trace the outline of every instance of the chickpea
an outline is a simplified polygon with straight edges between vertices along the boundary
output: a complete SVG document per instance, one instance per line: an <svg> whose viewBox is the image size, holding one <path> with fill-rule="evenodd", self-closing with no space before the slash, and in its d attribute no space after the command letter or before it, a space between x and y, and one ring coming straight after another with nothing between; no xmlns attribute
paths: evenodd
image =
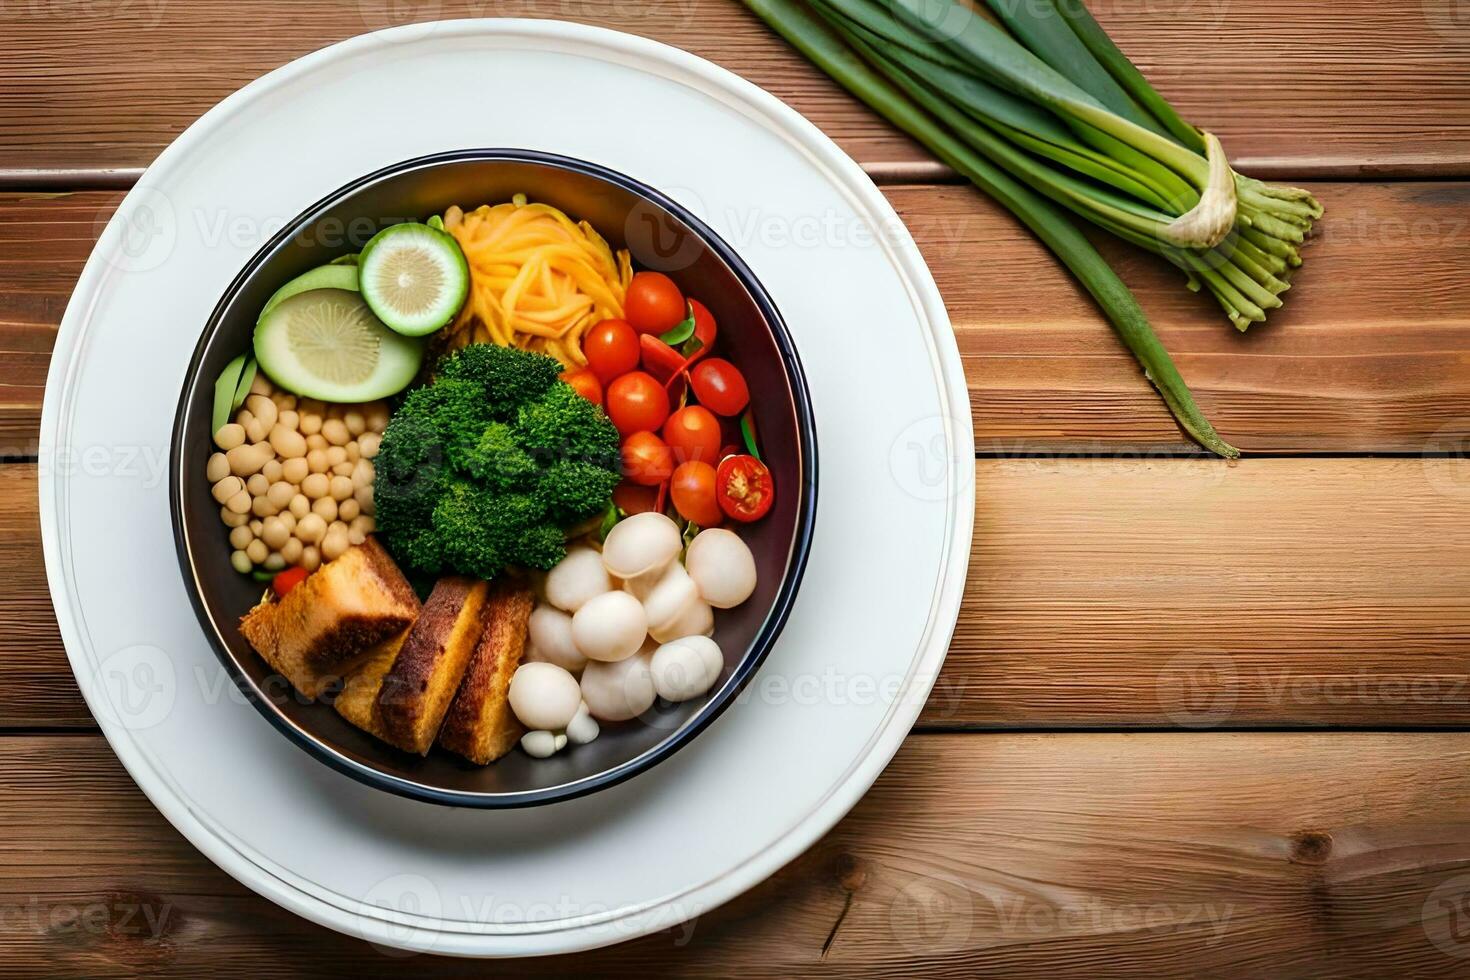
<svg viewBox="0 0 1470 980"><path fill-rule="evenodd" d="M295 488L292 484L280 481L270 485L267 491L266 496L278 512L289 505L296 492Z"/></svg>
<svg viewBox="0 0 1470 980"><path fill-rule="evenodd" d="M283 475L283 465L279 459L272 459L265 464L261 471L270 485L281 480Z"/></svg>
<svg viewBox="0 0 1470 980"><path fill-rule="evenodd" d="M291 532L285 523L278 517L273 516L264 521L261 538L271 549L279 551L292 536Z"/></svg>
<svg viewBox="0 0 1470 980"><path fill-rule="evenodd" d="M334 467L346 461L347 457L346 447L333 445L328 448L325 452L326 459L329 467Z"/></svg>
<svg viewBox="0 0 1470 980"><path fill-rule="evenodd" d="M345 457L347 462L356 463L361 457L361 452L357 441L353 440L346 445L345 450Z"/></svg>
<svg viewBox="0 0 1470 980"><path fill-rule="evenodd" d="M326 532L327 522L321 517L313 512L304 517L300 518L293 535L307 544L315 544L321 541Z"/></svg>
<svg viewBox="0 0 1470 980"><path fill-rule="evenodd" d="M299 428L300 418L299 413L291 409L283 408L278 415L277 424L293 432L299 432Z"/></svg>
<svg viewBox="0 0 1470 980"><path fill-rule="evenodd" d="M352 468L351 481L355 488L367 487L373 483L375 476L375 468L373 462L366 460L361 460Z"/></svg>
<svg viewBox="0 0 1470 980"><path fill-rule="evenodd" d="M231 474L227 458L222 452L214 452L209 458L206 470L207 479L212 484L217 483Z"/></svg>
<svg viewBox="0 0 1470 980"><path fill-rule="evenodd" d="M296 564L301 557L304 546L300 539L293 537L288 539L281 549L281 554L284 560L289 564Z"/></svg>
<svg viewBox="0 0 1470 980"><path fill-rule="evenodd" d="M264 518L273 516L279 513L280 508L271 502L268 496L257 496L252 498L251 510L254 515L259 518Z"/></svg>
<svg viewBox="0 0 1470 980"><path fill-rule="evenodd" d="M263 520L258 518L249 520L248 525L252 533L253 534L258 537L263 533Z"/></svg>
<svg viewBox="0 0 1470 980"><path fill-rule="evenodd" d="M242 550L236 550L231 553L230 561L233 568L241 574L248 574L252 569L252 563L247 554Z"/></svg>
<svg viewBox="0 0 1470 980"><path fill-rule="evenodd" d="M268 431L258 419L252 419L245 427L247 438L251 444L259 444L265 442L268 435Z"/></svg>
<svg viewBox="0 0 1470 980"><path fill-rule="evenodd" d="M350 529L360 530L364 535L373 533L375 530L375 520L370 516L363 515L353 520L349 525Z"/></svg>
<svg viewBox="0 0 1470 980"><path fill-rule="evenodd" d="M281 479L290 484L299 486L300 482L309 474L309 465L305 457L297 457L286 460L282 465L282 472Z"/></svg>
<svg viewBox="0 0 1470 980"><path fill-rule="evenodd" d="M236 415L235 422L240 425L248 431L250 423L255 420L254 413L246 409L241 409Z"/></svg>
<svg viewBox="0 0 1470 980"><path fill-rule="evenodd" d="M247 479L245 485L247 490L253 496L263 496L270 486L270 482L263 473L256 473Z"/></svg>
<svg viewBox="0 0 1470 980"><path fill-rule="evenodd" d="M328 532L321 545L322 557L329 561L341 556L348 548L350 544L347 530L345 525L339 523L333 525Z"/></svg>
<svg viewBox="0 0 1470 980"><path fill-rule="evenodd" d="M287 529L288 533L293 533L298 519L288 510L284 510L276 517Z"/></svg>
<svg viewBox="0 0 1470 980"><path fill-rule="evenodd" d="M356 489L352 480L344 475L336 475L331 478L329 485L329 491L332 498L339 502L350 498Z"/></svg>
<svg viewBox="0 0 1470 980"><path fill-rule="evenodd" d="M366 539L366 535L359 529L350 527L348 533L349 544L353 546L363 544Z"/></svg>
<svg viewBox="0 0 1470 980"><path fill-rule="evenodd" d="M381 443L381 434L374 432L369 432L362 435L357 441L361 456L366 459L372 459L376 457Z"/></svg>
<svg viewBox="0 0 1470 980"><path fill-rule="evenodd" d="M306 443L308 451L315 450L325 451L328 447L328 443L324 436L319 433L306 436Z"/></svg>
<svg viewBox="0 0 1470 980"><path fill-rule="evenodd" d="M288 428L278 422L270 431L269 438L270 444L274 452L280 457L287 460L307 455L306 439L298 432Z"/></svg>
<svg viewBox="0 0 1470 980"><path fill-rule="evenodd" d="M278 404L282 411L293 411L297 408L298 400L296 396L292 394L284 392L277 392L280 397Z"/></svg>
<svg viewBox="0 0 1470 980"><path fill-rule="evenodd" d="M382 433L388 424L390 417L390 413L386 403L382 401L375 401L364 406L364 414L368 430L375 433Z"/></svg>
<svg viewBox="0 0 1470 980"><path fill-rule="evenodd" d="M277 552L271 552L267 556L263 563L263 567L269 571L278 571L283 570L286 564L282 555Z"/></svg>
<svg viewBox="0 0 1470 980"><path fill-rule="evenodd" d="M331 496L324 496L314 501L312 507L312 513L321 517L330 524L338 518L338 504Z"/></svg>
<svg viewBox="0 0 1470 980"><path fill-rule="evenodd" d="M302 415L313 414L319 417L324 417L326 413L326 407L325 403L318 399L312 398L300 398L298 404L298 408Z"/></svg>
<svg viewBox="0 0 1470 980"><path fill-rule="evenodd" d="M245 550L246 554L254 564L261 564L269 554L269 550L263 541L254 538L250 543Z"/></svg>
<svg viewBox="0 0 1470 980"><path fill-rule="evenodd" d="M299 422L298 429L301 434L308 436L320 433L323 425L323 421L320 415L302 410L299 414Z"/></svg>
<svg viewBox="0 0 1470 980"><path fill-rule="evenodd" d="M355 498L349 498L338 503L337 508L338 519L348 522L359 516L360 510L360 506Z"/></svg>
<svg viewBox="0 0 1470 980"><path fill-rule="evenodd" d="M239 445L225 453L233 474L242 478L258 473L268 459L274 458L274 452L268 444Z"/></svg>
<svg viewBox="0 0 1470 980"><path fill-rule="evenodd" d="M311 473L303 482L301 486L302 492L309 498L313 500L327 495L330 487L329 478L323 473Z"/></svg>
<svg viewBox="0 0 1470 980"><path fill-rule="evenodd" d="M252 502L248 492L242 489L225 502L225 507L232 512L243 515L248 514L251 509Z"/></svg>
<svg viewBox="0 0 1470 980"><path fill-rule="evenodd" d="M362 514L370 517L375 514L375 508L373 500L372 487L368 486L358 487L354 492L354 498L359 505Z"/></svg>
<svg viewBox="0 0 1470 980"><path fill-rule="evenodd" d="M355 437L361 435L366 429L366 421L362 412L355 409L348 409L343 416L343 420L346 427L351 436Z"/></svg>
<svg viewBox="0 0 1470 980"><path fill-rule="evenodd" d="M292 499L289 504L289 510L293 517L299 520L310 513L310 500L303 494L298 492Z"/></svg>
<svg viewBox="0 0 1470 980"><path fill-rule="evenodd" d="M229 475L216 482L212 488L212 494L216 502L223 504L245 488L244 482L237 476Z"/></svg>
<svg viewBox="0 0 1470 980"><path fill-rule="evenodd" d="M340 403L332 403L326 405L323 413L324 417L324 423L328 419L333 419L342 420L346 408Z"/></svg>
<svg viewBox="0 0 1470 980"><path fill-rule="evenodd" d="M249 390L252 396L268 396L274 391L274 387L266 376L257 370Z"/></svg>
<svg viewBox="0 0 1470 980"><path fill-rule="evenodd" d="M222 522L228 527L233 528L247 525L249 520L248 513L237 514L223 505L220 509L220 514Z"/></svg>
<svg viewBox="0 0 1470 980"><path fill-rule="evenodd" d="M307 546L303 548L298 564L309 572L313 572L321 565L321 558L319 550L315 547L311 546Z"/></svg>
<svg viewBox="0 0 1470 980"><path fill-rule="evenodd" d="M312 473L325 473L329 468L326 457L325 451L318 449L307 453L306 459L309 471Z"/></svg>
<svg viewBox="0 0 1470 980"><path fill-rule="evenodd" d="M337 446L344 446L350 440L351 436L344 421L337 418L330 418L324 422L321 432L330 444Z"/></svg>
<svg viewBox="0 0 1470 980"><path fill-rule="evenodd" d="M350 477L356 464L344 460L343 462L336 465L331 468L331 475L334 477Z"/></svg>
<svg viewBox="0 0 1470 980"><path fill-rule="evenodd" d="M227 453L231 450L244 444L246 437L244 426L237 423L228 423L215 432L214 439L216 445Z"/></svg>
<svg viewBox="0 0 1470 980"><path fill-rule="evenodd" d="M230 543L235 550L244 550L255 538L249 527L242 525L231 530L229 538Z"/></svg>
<svg viewBox="0 0 1470 980"><path fill-rule="evenodd" d="M267 433L277 422L279 412L275 403L268 396L253 394L247 397L245 404Z"/></svg>

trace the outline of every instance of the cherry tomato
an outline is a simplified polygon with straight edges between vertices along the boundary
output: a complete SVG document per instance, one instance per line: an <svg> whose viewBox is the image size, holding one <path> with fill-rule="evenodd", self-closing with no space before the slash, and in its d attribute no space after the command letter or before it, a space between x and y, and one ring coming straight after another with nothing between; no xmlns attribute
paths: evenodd
<svg viewBox="0 0 1470 980"><path fill-rule="evenodd" d="M612 502L625 513L630 515L657 510L658 488L653 486L645 486L625 480L615 487L612 493Z"/></svg>
<svg viewBox="0 0 1470 980"><path fill-rule="evenodd" d="M603 405L603 390L598 378L589 368L581 368L562 372L561 379L571 385L580 395L597 405Z"/></svg>
<svg viewBox="0 0 1470 980"><path fill-rule="evenodd" d="M625 479L644 486L657 486L669 479L674 467L673 455L667 443L648 430L631 433L623 442L621 452Z"/></svg>
<svg viewBox="0 0 1470 980"><path fill-rule="evenodd" d="M669 413L669 397L663 386L653 376L641 371L633 371L616 378L606 389L606 410L617 429L624 437L639 431L653 432L661 428Z"/></svg>
<svg viewBox="0 0 1470 980"><path fill-rule="evenodd" d="M685 360L681 354L654 334L642 334L639 339L639 343L643 368L660 382L665 384L684 366Z"/></svg>
<svg viewBox="0 0 1470 980"><path fill-rule="evenodd" d="M711 358L696 365L690 372L690 383L699 402L717 414L725 416L736 416L749 404L749 391L742 373L729 361L719 358Z"/></svg>
<svg viewBox="0 0 1470 980"><path fill-rule="evenodd" d="M300 566L294 566L281 571L272 578L272 589L279 598L283 598L293 589L307 578L309 574L306 569Z"/></svg>
<svg viewBox="0 0 1470 980"><path fill-rule="evenodd" d="M717 498L720 507L727 515L739 521L748 522L758 520L770 510L774 497L774 483L768 467L751 455L735 455L725 458L719 465L716 478Z"/></svg>
<svg viewBox="0 0 1470 980"><path fill-rule="evenodd" d="M641 271L634 274L627 288L624 303L624 311L627 320L636 332L659 334L666 332L685 319L686 309L684 297L672 280L661 272Z"/></svg>
<svg viewBox="0 0 1470 980"><path fill-rule="evenodd" d="M718 461L721 442L721 425L718 418L707 409L699 405L689 405L671 414L662 430L663 437L674 453L677 462L700 460L712 466Z"/></svg>
<svg viewBox="0 0 1470 980"><path fill-rule="evenodd" d="M583 337L582 348L590 369L604 385L617 377L637 368L639 359L638 335L624 319L606 319L592 326Z"/></svg>
<svg viewBox="0 0 1470 980"><path fill-rule="evenodd" d="M688 302L694 316L694 336L701 342L701 346L689 356L687 363L691 364L709 354L713 349L717 333L716 322L709 310L699 300L691 299Z"/></svg>
<svg viewBox="0 0 1470 980"><path fill-rule="evenodd" d="M692 460L681 464L674 470L671 480L670 492L675 509L685 519L701 527L710 527L722 523L724 516L716 497L716 468L705 462Z"/></svg>

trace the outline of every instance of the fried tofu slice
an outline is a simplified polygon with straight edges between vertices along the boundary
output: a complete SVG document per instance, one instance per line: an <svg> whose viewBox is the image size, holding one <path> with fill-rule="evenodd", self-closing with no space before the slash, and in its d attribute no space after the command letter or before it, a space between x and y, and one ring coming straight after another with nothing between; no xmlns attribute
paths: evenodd
<svg viewBox="0 0 1470 980"><path fill-rule="evenodd" d="M502 584L492 592L485 609L484 629L463 680L445 718L438 740L440 746L480 765L491 763L511 750L525 731L510 709L508 694L511 679L522 660L534 598L529 589Z"/></svg>
<svg viewBox="0 0 1470 980"><path fill-rule="evenodd" d="M308 698L317 699L329 686L360 664L380 642L407 629L419 615L420 601L392 558L372 536L316 570L279 601L259 604L241 618L240 632L269 665Z"/></svg>
<svg viewBox="0 0 1470 980"><path fill-rule="evenodd" d="M334 703L336 710L348 722L380 739L386 740L385 730L376 704L384 678L395 662L408 633L407 629L374 647L367 658L351 673L346 676L343 686Z"/></svg>
<svg viewBox="0 0 1470 980"><path fill-rule="evenodd" d="M424 756L429 751L463 677L482 632L483 612L490 585L486 582L464 577L448 577L438 580L382 682L376 702L385 740L404 750Z"/></svg>

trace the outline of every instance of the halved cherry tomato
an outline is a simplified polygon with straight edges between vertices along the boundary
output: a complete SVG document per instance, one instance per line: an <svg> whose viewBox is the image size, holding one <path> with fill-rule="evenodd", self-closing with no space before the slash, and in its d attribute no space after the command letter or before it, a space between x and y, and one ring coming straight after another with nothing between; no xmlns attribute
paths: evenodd
<svg viewBox="0 0 1470 980"><path fill-rule="evenodd" d="M693 313L694 323L694 337L700 341L700 346L687 358L686 367L692 364L710 353L713 349L717 333L716 321L708 309L699 301L691 298L687 301Z"/></svg>
<svg viewBox="0 0 1470 980"><path fill-rule="evenodd" d="M657 510L658 487L642 485L625 480L615 487L612 493L612 502L626 514L630 515Z"/></svg>
<svg viewBox="0 0 1470 980"><path fill-rule="evenodd" d="M685 299L677 286L668 276L658 272L641 271L634 274L626 290L623 307L627 321L638 333L664 334L686 318Z"/></svg>
<svg viewBox="0 0 1470 980"><path fill-rule="evenodd" d="M724 514L716 498L716 468L705 462L692 460L681 464L673 471L670 492L675 509L685 519L701 527L710 527L722 523Z"/></svg>
<svg viewBox="0 0 1470 980"><path fill-rule="evenodd" d="M615 378L637 368L639 359L638 333L623 319L606 319L592 326L582 338L582 349L591 370L604 385Z"/></svg>
<svg viewBox="0 0 1470 980"><path fill-rule="evenodd" d="M769 469L760 461L749 455L734 455L726 458L719 465L716 478L717 499L722 510L729 516L739 521L748 522L758 520L770 510L774 497L774 483Z"/></svg>
<svg viewBox="0 0 1470 980"><path fill-rule="evenodd" d="M696 460L702 461L712 466L718 461L721 442L721 425L718 418L707 409L699 405L689 405L671 414L663 427L663 437L673 451L677 462Z"/></svg>
<svg viewBox="0 0 1470 980"><path fill-rule="evenodd" d="M603 390L598 378L589 368L581 368L562 372L561 379L571 385L580 395L597 405L603 405Z"/></svg>
<svg viewBox="0 0 1470 980"><path fill-rule="evenodd" d="M272 578L272 589L279 598L284 598L290 591L303 582L309 575L308 571L300 566L294 566L281 571Z"/></svg>
<svg viewBox="0 0 1470 980"><path fill-rule="evenodd" d="M618 377L609 384L606 394L606 411L621 435L627 436L638 431L657 432L669 415L669 397L663 386L653 376L641 371L633 371Z"/></svg>
<svg viewBox="0 0 1470 980"><path fill-rule="evenodd" d="M737 416L749 402L749 392L747 384L741 372L730 362L721 358L711 358L696 365L690 372L690 382L698 402L720 416Z"/></svg>
<svg viewBox="0 0 1470 980"><path fill-rule="evenodd" d="M685 357L654 334L642 334L638 340L641 356L641 362L644 369L661 383L665 384L685 365Z"/></svg>
<svg viewBox="0 0 1470 980"><path fill-rule="evenodd" d="M652 432L640 431L631 434L623 442L621 452L625 479L646 486L656 486L669 479L674 468L673 453L665 442Z"/></svg>

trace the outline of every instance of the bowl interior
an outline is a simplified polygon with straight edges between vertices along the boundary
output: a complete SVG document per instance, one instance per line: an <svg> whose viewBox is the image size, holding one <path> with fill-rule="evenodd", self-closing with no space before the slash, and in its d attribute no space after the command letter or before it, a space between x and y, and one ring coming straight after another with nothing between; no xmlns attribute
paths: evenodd
<svg viewBox="0 0 1470 980"><path fill-rule="evenodd" d="M587 793L646 768L684 744L731 700L766 655L779 632L800 579L814 515L815 448L807 393L793 346L770 300L735 254L687 212L649 188L593 165L535 152L468 151L407 162L357 181L307 211L260 251L236 279L208 322L188 374L175 426L171 478L175 526L185 578L207 634L226 667L269 720L323 761L375 786L430 801L473 806L525 805ZM750 600L734 610L716 611L716 635L726 658L722 678L708 695L676 705L659 703L640 721L604 725L599 739L540 761L517 750L488 767L477 767L437 749L424 759L399 752L348 724L328 704L306 702L254 652L238 631L238 618L258 600L265 586L234 572L229 563L230 546L204 471L212 447L209 426L213 381L229 360L250 346L256 314L273 291L288 279L340 255L356 252L385 224L422 219L456 204L467 209L508 200L518 192L591 223L615 248L630 248L635 267L661 270L710 308L719 325L717 352L738 365L748 379L762 452L776 479L777 499L767 518L740 530L756 559L759 585Z"/></svg>

